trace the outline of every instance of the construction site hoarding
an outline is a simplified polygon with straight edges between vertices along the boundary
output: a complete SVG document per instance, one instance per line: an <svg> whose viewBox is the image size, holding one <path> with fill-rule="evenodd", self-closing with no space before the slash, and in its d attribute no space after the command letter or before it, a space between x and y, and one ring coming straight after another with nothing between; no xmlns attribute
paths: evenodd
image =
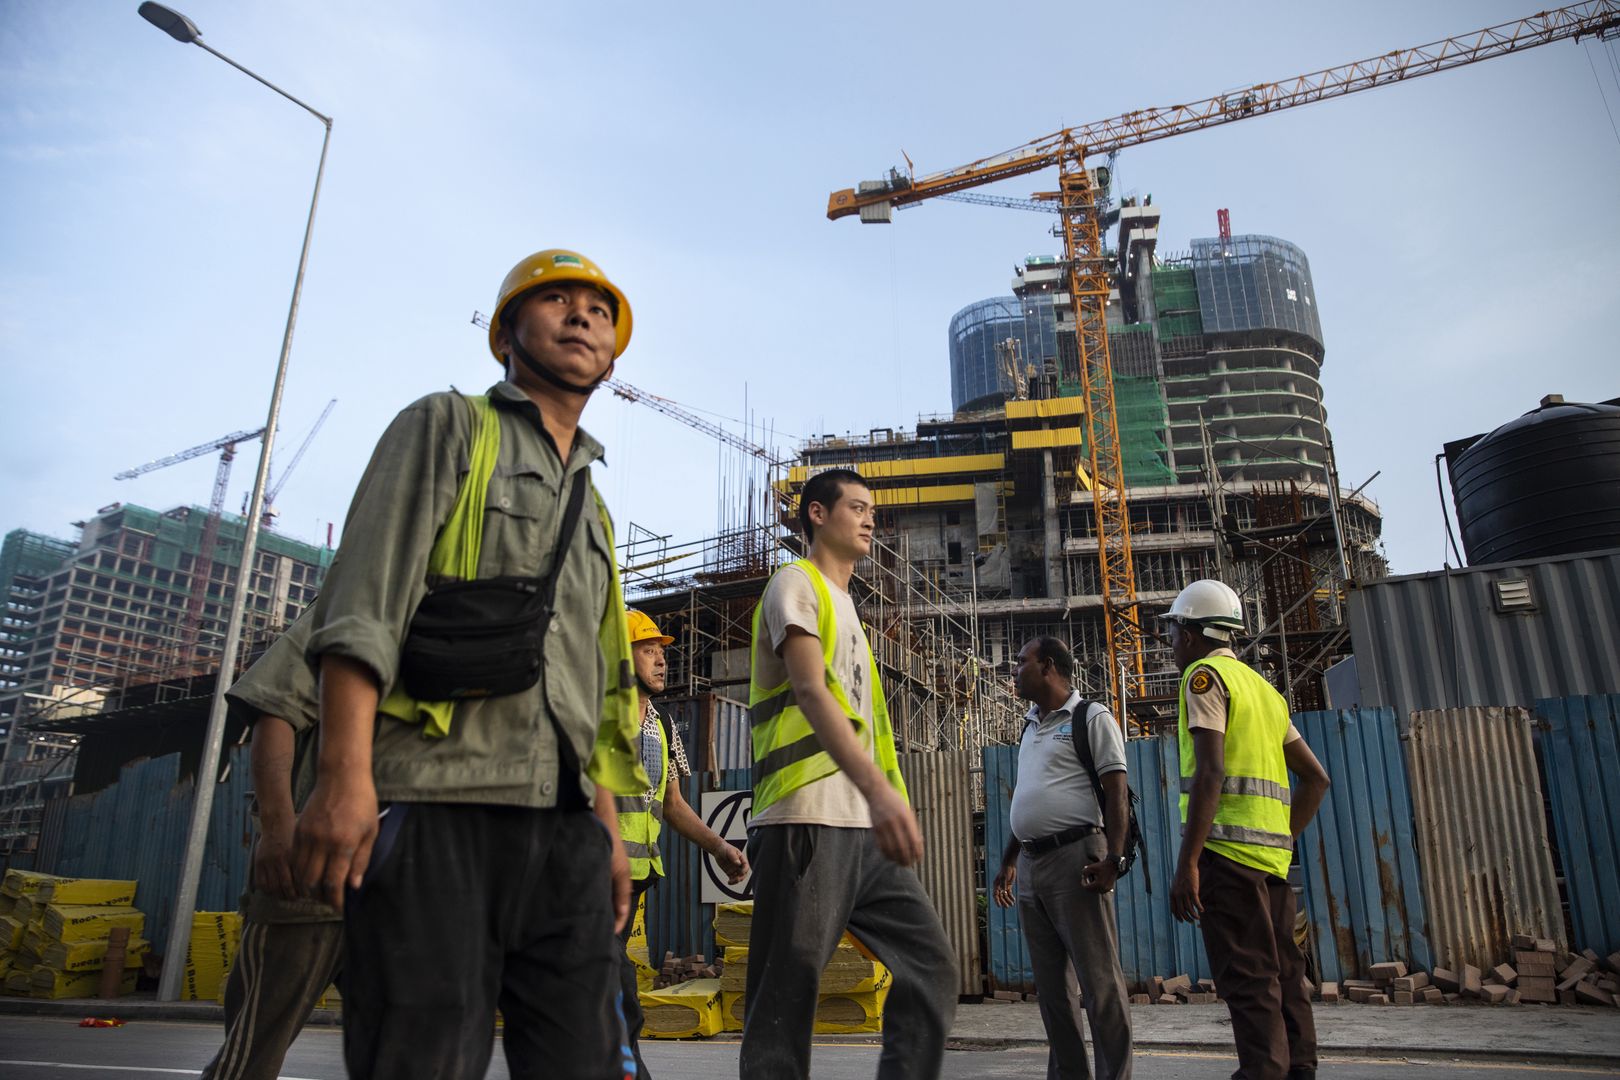
<svg viewBox="0 0 1620 1080"><path fill-rule="evenodd" d="M1415 710L1494 705L1531 706L1542 698L1620 693L1620 548L1591 553L1423 573L1356 583L1348 593L1349 617L1362 706L1392 706L1403 719Z"/></svg>
<svg viewBox="0 0 1620 1080"><path fill-rule="evenodd" d="M1620 951L1620 788L1614 780L1620 773L1620 695L1591 695L1538 701L1534 738L1543 767L1554 829L1555 851L1564 884L1576 949L1591 948L1606 957Z"/></svg>
<svg viewBox="0 0 1620 1080"><path fill-rule="evenodd" d="M974 995L983 991L975 885L977 858L972 824L974 799L970 771L978 756L970 751L900 754L899 763L924 840L924 856L917 870L924 889L937 911L957 960L958 995Z"/></svg>
<svg viewBox="0 0 1620 1080"><path fill-rule="evenodd" d="M1412 715L1406 732L1407 757L1433 963L1458 972L1468 963L1486 970L1510 957L1514 935L1553 940L1561 950L1568 946L1546 822L1543 791L1532 741L1533 714L1519 707L1477 707L1419 711Z"/></svg>

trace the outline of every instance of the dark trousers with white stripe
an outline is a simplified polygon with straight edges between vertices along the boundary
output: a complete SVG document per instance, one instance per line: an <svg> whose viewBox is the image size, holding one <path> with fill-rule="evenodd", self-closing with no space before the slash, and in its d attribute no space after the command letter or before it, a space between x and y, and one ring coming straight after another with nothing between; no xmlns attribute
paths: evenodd
<svg viewBox="0 0 1620 1080"><path fill-rule="evenodd" d="M222 1047L201 1073L205 1080L276 1080L288 1049L297 1037L323 992L335 980L341 965L343 925L340 921L289 923L270 923L246 921L237 956L228 977L225 995L226 1038Z"/></svg>

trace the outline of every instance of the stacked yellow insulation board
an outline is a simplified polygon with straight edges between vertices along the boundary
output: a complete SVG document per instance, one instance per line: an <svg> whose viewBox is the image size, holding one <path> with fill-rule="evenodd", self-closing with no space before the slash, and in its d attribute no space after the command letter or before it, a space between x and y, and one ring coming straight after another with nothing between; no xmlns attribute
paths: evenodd
<svg viewBox="0 0 1620 1080"><path fill-rule="evenodd" d="M0 970L5 993L55 999L98 996L111 931L118 926L129 930L119 993L132 993L149 944L141 936L145 915L133 907L137 884L133 881L75 878L10 869L0 884Z"/></svg>
<svg viewBox="0 0 1620 1080"><path fill-rule="evenodd" d="M242 920L239 912L195 912L193 918L192 929L181 992L182 1000L214 1000L222 1002L227 977L240 945Z"/></svg>
<svg viewBox="0 0 1620 1080"><path fill-rule="evenodd" d="M821 977L815 1031L820 1034L880 1032L882 1008L892 981L891 973L846 932L841 939ZM721 984L721 1007L724 1031L743 1030L749 932L752 902L718 905L714 922L716 947L724 947L724 963Z"/></svg>

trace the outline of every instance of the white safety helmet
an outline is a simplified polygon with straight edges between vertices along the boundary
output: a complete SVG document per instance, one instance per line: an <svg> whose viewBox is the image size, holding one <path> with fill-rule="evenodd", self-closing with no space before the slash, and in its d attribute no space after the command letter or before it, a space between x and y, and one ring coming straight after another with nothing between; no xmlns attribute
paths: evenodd
<svg viewBox="0 0 1620 1080"><path fill-rule="evenodd" d="M1167 620L1198 628L1206 638L1222 642L1230 641L1232 632L1244 630L1242 603L1235 591L1224 583L1213 579L1201 579L1188 585L1178 594L1171 607L1162 617Z"/></svg>

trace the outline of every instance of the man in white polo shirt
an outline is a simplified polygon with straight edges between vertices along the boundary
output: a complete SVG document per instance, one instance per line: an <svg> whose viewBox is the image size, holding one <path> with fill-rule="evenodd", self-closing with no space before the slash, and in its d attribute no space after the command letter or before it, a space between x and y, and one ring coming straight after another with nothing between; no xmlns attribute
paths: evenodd
<svg viewBox="0 0 1620 1080"><path fill-rule="evenodd" d="M1091 1075L1067 973L1072 963L1092 1030L1097 1080L1129 1078L1132 1070L1131 1031L1126 984L1119 961L1113 889L1126 864L1128 789L1123 739L1118 724L1105 706L1084 702L1072 685L1073 659L1067 647L1055 637L1041 636L1024 644L1015 673L1017 694L1031 703L1020 744L1018 778L1011 805L1011 839L992 890L998 906L1011 907L1016 892L1021 923L1028 945L1041 1012L1049 1041L1048 1080L1084 1080ZM1085 740L1098 779L1096 786L1082 761L1076 740Z"/></svg>

